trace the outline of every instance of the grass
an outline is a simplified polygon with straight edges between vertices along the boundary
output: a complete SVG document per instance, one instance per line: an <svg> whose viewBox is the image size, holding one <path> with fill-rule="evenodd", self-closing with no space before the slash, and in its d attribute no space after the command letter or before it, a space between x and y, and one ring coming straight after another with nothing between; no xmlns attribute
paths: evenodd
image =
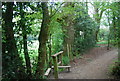
<svg viewBox="0 0 120 81"><path fill-rule="evenodd" d="M97 42L97 44L107 44L109 42L107 41L99 41L101 42Z"/></svg>
<svg viewBox="0 0 120 81"><path fill-rule="evenodd" d="M108 41L100 41L96 43L95 47L103 47L99 45L102 44L108 44Z"/></svg>

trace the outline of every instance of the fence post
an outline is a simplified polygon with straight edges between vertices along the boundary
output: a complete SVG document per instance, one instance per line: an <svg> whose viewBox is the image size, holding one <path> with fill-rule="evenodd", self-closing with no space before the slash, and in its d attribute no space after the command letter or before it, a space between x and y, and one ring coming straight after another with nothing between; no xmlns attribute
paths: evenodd
<svg viewBox="0 0 120 81"><path fill-rule="evenodd" d="M67 43L67 52L69 60L70 58L70 51L69 53L70 49L69 51L69 45Z"/></svg>
<svg viewBox="0 0 120 81"><path fill-rule="evenodd" d="M57 56L53 56L54 68L54 73L55 79L58 79L58 67L57 60Z"/></svg>
<svg viewBox="0 0 120 81"><path fill-rule="evenodd" d="M70 43L70 60L72 60L73 55L72 54L72 49L71 48L72 48Z"/></svg>
<svg viewBox="0 0 120 81"><path fill-rule="evenodd" d="M60 56L61 66L62 64L62 53Z"/></svg>

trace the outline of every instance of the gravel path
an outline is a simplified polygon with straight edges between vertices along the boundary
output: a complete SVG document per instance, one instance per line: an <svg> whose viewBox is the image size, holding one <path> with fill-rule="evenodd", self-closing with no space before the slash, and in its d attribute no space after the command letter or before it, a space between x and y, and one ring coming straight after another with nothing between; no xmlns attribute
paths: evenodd
<svg viewBox="0 0 120 81"><path fill-rule="evenodd" d="M108 75L109 66L112 64L117 57L117 50L113 49L115 50L112 50L100 55L97 56L99 57L93 58L91 59L93 60L89 60L89 62L81 64L82 65L78 65L76 66L71 68L71 72L67 73L68 72L63 72L59 73L59 78L62 79L104 79L113 78L109 76L111 75ZM79 61L78 62L79 64Z"/></svg>

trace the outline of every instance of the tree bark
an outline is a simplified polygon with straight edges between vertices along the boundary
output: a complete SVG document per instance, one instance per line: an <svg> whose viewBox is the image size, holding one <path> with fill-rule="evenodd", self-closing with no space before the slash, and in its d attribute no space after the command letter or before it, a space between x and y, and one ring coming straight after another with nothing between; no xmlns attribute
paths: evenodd
<svg viewBox="0 0 120 81"><path fill-rule="evenodd" d="M20 3L20 15L21 17L20 24L21 22L20 27L22 28L23 40L23 45L25 58L26 64L27 74L28 74L27 78L31 78L32 77L31 72L31 67L30 58L28 53L27 42L27 30L26 32L27 28L25 25L25 21L26 23L25 19L24 15L25 17L24 13L26 12L23 11L24 7L23 9L24 5L23 3Z"/></svg>
<svg viewBox="0 0 120 81"><path fill-rule="evenodd" d="M36 72L36 78L44 78L44 68L45 64L46 52L47 54L46 49L46 43L48 39L48 30L50 22L50 18L48 9L47 2L42 2L41 5L42 5L43 17L41 28L38 40L39 40L38 56L38 60Z"/></svg>
<svg viewBox="0 0 120 81"><path fill-rule="evenodd" d="M120 14L118 14L117 22L118 24L118 61L120 61L120 23L119 22L120 18ZM118 2L118 12L120 12L120 2Z"/></svg>
<svg viewBox="0 0 120 81"><path fill-rule="evenodd" d="M48 67L52 67L52 56L51 58L52 52L52 34L50 32L49 38L49 42L48 46L49 50L49 63Z"/></svg>
<svg viewBox="0 0 120 81"><path fill-rule="evenodd" d="M85 4L86 6L86 11L88 15L88 4L87 0L86 0Z"/></svg>
<svg viewBox="0 0 120 81"><path fill-rule="evenodd" d="M100 23L102 16L102 15L105 10L106 9L104 9L100 11L96 4L96 3L92 6L94 6L95 12L95 17L94 15L95 20L98 24L98 26L95 34L96 38L95 36L96 41L98 41L98 35L100 28Z"/></svg>
<svg viewBox="0 0 120 81"><path fill-rule="evenodd" d="M6 46L3 46L2 50L4 51L2 55L3 60L2 58L3 64L2 63L3 67L3 77L8 78L14 78L18 79L20 78L24 78L24 76L22 76L24 73L23 64L22 66L22 61L19 56L17 48L16 43L14 36L13 25L12 21L13 17L13 4L15 4L11 2L7 2L6 5L6 11L3 17L3 19L5 22L3 26L3 28L5 36L5 40L4 45Z"/></svg>
<svg viewBox="0 0 120 81"><path fill-rule="evenodd" d="M63 55L66 55L64 56L69 55L67 51L68 49L69 51L69 53L72 54L72 50L70 50L70 46L72 46L74 41L74 33L73 20L72 16L74 16L74 15L70 13L71 14L66 15L68 16L63 16L63 18L65 22L61 23L63 24L62 29L64 34L63 41L63 48L64 46L63 51L64 51ZM66 3L64 7L68 7L69 6L74 7L74 3L68 2L70 3ZM65 23L65 24L64 25L64 23ZM67 24L67 25L66 26L66 24Z"/></svg>
<svg viewBox="0 0 120 81"><path fill-rule="evenodd" d="M112 30L113 29L112 31L114 35L114 40L116 41L117 36L116 31L116 22L115 13L113 11L113 21L112 19L113 26Z"/></svg>
<svg viewBox="0 0 120 81"><path fill-rule="evenodd" d="M95 39L97 43L98 41L98 37L99 29L98 29L95 34Z"/></svg>
<svg viewBox="0 0 120 81"><path fill-rule="evenodd" d="M109 50L110 46L110 33L109 31L108 37L108 43L107 50ZM109 14L110 16L109 11L108 9L108 18L109 30L110 30L111 27L110 24Z"/></svg>
<svg viewBox="0 0 120 81"><path fill-rule="evenodd" d="M118 61L120 61L120 26L119 28L119 32L118 33L119 37L118 42ZM119 17L119 19L120 19L120 18Z"/></svg>

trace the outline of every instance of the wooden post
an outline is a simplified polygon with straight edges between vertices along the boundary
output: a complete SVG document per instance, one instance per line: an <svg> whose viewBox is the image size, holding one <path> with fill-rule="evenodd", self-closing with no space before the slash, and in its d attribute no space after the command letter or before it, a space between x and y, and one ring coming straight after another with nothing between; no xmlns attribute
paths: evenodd
<svg viewBox="0 0 120 81"><path fill-rule="evenodd" d="M70 59L69 49L69 45L67 43L67 51L69 59Z"/></svg>
<svg viewBox="0 0 120 81"><path fill-rule="evenodd" d="M62 53L60 56L61 66L62 64Z"/></svg>
<svg viewBox="0 0 120 81"><path fill-rule="evenodd" d="M72 54L72 49L71 48L72 48L70 44L70 60L72 60L73 55Z"/></svg>
<svg viewBox="0 0 120 81"><path fill-rule="evenodd" d="M57 60L57 56L54 57L53 55L54 68L54 75L55 79L58 79L58 67Z"/></svg>
<svg viewBox="0 0 120 81"><path fill-rule="evenodd" d="M57 53L53 55L52 54L54 65L54 75L55 79L58 79L58 61L57 56L63 53L63 51L61 51ZM62 58L61 55L60 58Z"/></svg>
<svg viewBox="0 0 120 81"><path fill-rule="evenodd" d="M67 49L68 53L69 65L70 63L70 49L68 44L67 45Z"/></svg>

